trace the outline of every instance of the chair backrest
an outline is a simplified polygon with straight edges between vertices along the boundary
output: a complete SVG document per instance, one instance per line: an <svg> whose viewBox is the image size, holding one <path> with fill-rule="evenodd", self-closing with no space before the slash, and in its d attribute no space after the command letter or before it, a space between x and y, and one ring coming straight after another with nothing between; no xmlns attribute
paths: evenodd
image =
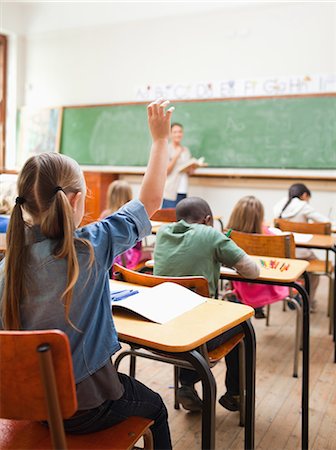
<svg viewBox="0 0 336 450"><path fill-rule="evenodd" d="M316 234L331 235L331 222L318 222L312 223L298 222L294 222L283 219L276 218L278 219L274 219L274 225L278 228L283 231L296 232L301 233Z"/></svg>
<svg viewBox="0 0 336 450"><path fill-rule="evenodd" d="M150 219L154 221L165 222L176 222L176 209L174 208L168 208L164 209L160 209L155 212L151 217Z"/></svg>
<svg viewBox="0 0 336 450"><path fill-rule="evenodd" d="M266 235L251 233L245 233L236 231L232 231L230 235L231 239L248 254L273 257L286 258L295 258L295 244L293 235L290 232L282 235Z"/></svg>
<svg viewBox="0 0 336 450"><path fill-rule="evenodd" d="M46 384L50 383L52 375L45 374L41 365L45 359L41 361L48 352L52 359L51 370L55 375L61 414L63 418L70 418L77 410L77 402L73 372L71 352L67 336L59 330L44 330L42 331L0 331L0 350L1 354L0 361L0 417L8 419L48 420L48 409L46 399Z"/></svg>
<svg viewBox="0 0 336 450"><path fill-rule="evenodd" d="M173 282L193 290L200 295L207 297L211 296L209 293L209 288L208 281L205 277L199 276L174 277L158 276L137 272L126 268L115 263L113 267L114 277L115 279L127 282L141 285L145 286L152 287L165 282Z"/></svg>

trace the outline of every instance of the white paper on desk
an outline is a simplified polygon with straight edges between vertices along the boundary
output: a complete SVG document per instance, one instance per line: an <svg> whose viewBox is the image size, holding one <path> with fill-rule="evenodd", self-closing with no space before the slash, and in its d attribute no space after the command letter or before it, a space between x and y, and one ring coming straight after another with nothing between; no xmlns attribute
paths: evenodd
<svg viewBox="0 0 336 450"><path fill-rule="evenodd" d="M150 223L151 221L151 226L153 227L160 226L164 224L165 224L165 222L159 221L152 221L151 219Z"/></svg>
<svg viewBox="0 0 336 450"><path fill-rule="evenodd" d="M145 290L125 299L112 304L113 309L118 308L127 309L139 314L144 317L154 322L162 324L167 322L188 311L201 304L206 302L206 298L199 295L194 292L175 283L167 282Z"/></svg>
<svg viewBox="0 0 336 450"><path fill-rule="evenodd" d="M293 232L292 235L293 233L295 243L303 243L301 244L308 242L312 239L313 235L312 234L300 233ZM277 235L287 234L290 232L285 232L275 227L269 227L269 231L274 234Z"/></svg>
<svg viewBox="0 0 336 450"><path fill-rule="evenodd" d="M313 236L312 234L300 233L293 233L295 243L305 243L309 242L312 238Z"/></svg>
<svg viewBox="0 0 336 450"><path fill-rule="evenodd" d="M233 269L235 268L231 268L224 266L222 266L220 271L221 271L222 274L238 274L237 270Z"/></svg>
<svg viewBox="0 0 336 450"><path fill-rule="evenodd" d="M268 227L268 229L272 234L277 235L281 235L286 234L283 231L278 228L274 227Z"/></svg>

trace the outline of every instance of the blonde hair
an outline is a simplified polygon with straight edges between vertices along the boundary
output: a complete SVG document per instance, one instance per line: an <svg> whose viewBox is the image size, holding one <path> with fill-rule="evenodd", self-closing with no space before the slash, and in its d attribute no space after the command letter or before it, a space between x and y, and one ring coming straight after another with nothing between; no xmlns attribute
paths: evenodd
<svg viewBox="0 0 336 450"><path fill-rule="evenodd" d="M75 241L81 242L88 247L90 254L90 267L93 262L93 249L88 241L74 237L75 226L73 212L67 194L81 192L85 195L85 181L79 165L71 158L55 153L42 153L28 159L19 175L17 185L18 198L12 212L7 232L7 248L5 262L5 283L2 301L2 321L5 329L20 329L21 325L20 310L20 303L25 294L25 267L27 267L27 246L25 240L25 231L28 225L23 219L23 212L39 225L42 233L46 237L57 241L54 251L54 257L67 259L67 283L66 288L62 295L64 302L66 320L73 326L69 317L70 308L74 287L79 275L79 265L75 245Z"/></svg>
<svg viewBox="0 0 336 450"><path fill-rule="evenodd" d="M11 211L12 211L15 199L15 183L4 182L0 184L1 195L0 198L0 214L5 215L10 215Z"/></svg>
<svg viewBox="0 0 336 450"><path fill-rule="evenodd" d="M107 202L106 207L110 214L118 210L122 206L129 201L132 200L132 191L131 187L127 181L121 180L115 180L109 185L107 193Z"/></svg>
<svg viewBox="0 0 336 450"><path fill-rule="evenodd" d="M262 204L256 197L252 196L245 196L238 201L233 210L229 219L227 226L228 228L232 228L234 230L249 233L255 233L262 234L262 226L264 218L264 208Z"/></svg>

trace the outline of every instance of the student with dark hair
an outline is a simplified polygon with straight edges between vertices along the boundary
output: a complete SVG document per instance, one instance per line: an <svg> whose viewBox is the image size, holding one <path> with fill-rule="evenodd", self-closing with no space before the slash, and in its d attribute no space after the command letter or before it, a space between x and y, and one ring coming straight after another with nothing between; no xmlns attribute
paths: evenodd
<svg viewBox="0 0 336 450"><path fill-rule="evenodd" d="M184 133L183 126L179 123L173 123L171 126L171 141L168 146L169 156L169 162L167 172L167 179L164 192L162 208L175 208L178 202L185 198L187 196L188 186L188 176L195 170L192 168L185 171L181 171L181 168L193 158L188 148L182 145L182 141Z"/></svg>
<svg viewBox="0 0 336 450"><path fill-rule="evenodd" d="M329 218L317 212L309 203L312 193L304 184L297 183L290 186L288 196L284 198L275 205L274 210L274 217L296 222L330 222ZM315 297L319 281L318 275L313 274L309 274L310 282L310 308L312 312L315 311L317 303ZM312 250L301 248L296 248L296 257L302 259L311 260L318 259Z"/></svg>
<svg viewBox="0 0 336 450"><path fill-rule="evenodd" d="M310 221L315 222L330 222L329 218L315 211L313 207L309 203L311 196L311 191L303 184L297 183L290 186L288 196L284 198L275 205L274 210L274 215L276 218L280 218L296 222L306 222Z"/></svg>
<svg viewBox="0 0 336 450"><path fill-rule="evenodd" d="M154 253L154 274L165 276L204 276L209 282L210 295L215 296L222 264L236 268L241 275L250 278L256 278L259 274L259 268L255 262L227 236L213 228L213 216L210 207L206 201L197 197L189 197L181 201L176 208L177 222L161 227L157 235ZM235 411L239 409L239 361L238 348L236 347L226 357L227 372L225 381L227 392L219 398L219 403L228 410ZM202 407L202 403L193 385L200 380L197 372L189 369L180 369L180 382L182 387L177 391L178 398L183 407L188 410L199 411ZM237 333L241 331L241 327L235 327L233 330L207 342L208 350L213 350Z"/></svg>

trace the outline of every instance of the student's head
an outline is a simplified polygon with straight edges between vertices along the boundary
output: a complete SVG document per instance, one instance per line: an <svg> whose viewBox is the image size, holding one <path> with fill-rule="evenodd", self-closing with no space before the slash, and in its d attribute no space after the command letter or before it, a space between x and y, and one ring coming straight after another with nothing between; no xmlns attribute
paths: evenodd
<svg viewBox="0 0 336 450"><path fill-rule="evenodd" d="M116 211L122 206L129 201L132 200L132 190L130 185L126 181L122 180L116 180L111 183L108 188L107 195L107 209L112 212Z"/></svg>
<svg viewBox="0 0 336 450"><path fill-rule="evenodd" d="M10 215L11 211L12 211L15 200L15 183L3 182L0 186L0 214L3 215Z"/></svg>
<svg viewBox="0 0 336 450"><path fill-rule="evenodd" d="M171 124L171 138L174 143L179 144L180 144L183 138L184 130L183 131L183 126L179 123L175 123L177 122Z"/></svg>
<svg viewBox="0 0 336 450"><path fill-rule="evenodd" d="M12 214L13 218L21 215L21 209L30 217L32 223L40 225L42 233L48 237L57 239L62 238L67 228L74 230L80 223L84 214L84 204L86 192L86 185L82 171L76 161L64 155L56 153L42 153L28 159L22 169L18 177L17 188L18 198Z"/></svg>
<svg viewBox="0 0 336 450"><path fill-rule="evenodd" d="M281 218L283 213L288 206L294 198L297 198L304 201L309 201L309 200L311 196L311 192L304 184L298 183L294 183L296 184L291 185L289 189L288 195L288 199L281 211L279 218Z"/></svg>
<svg viewBox="0 0 336 450"><path fill-rule="evenodd" d="M213 227L213 217L211 209L209 205L206 201L201 198L197 197L187 197L179 202L176 207L176 215L177 221L182 220L186 221L188 223L196 223L208 225Z"/></svg>
<svg viewBox="0 0 336 450"><path fill-rule="evenodd" d="M229 219L227 226L228 228L232 228L234 230L249 233L255 233L262 234L262 225L264 218L264 209L262 204L256 197L252 196L245 196L238 201L233 210Z"/></svg>
<svg viewBox="0 0 336 450"><path fill-rule="evenodd" d="M291 185L289 189L289 199L291 200L296 197L302 200L307 201L311 196L311 192L305 185L300 183L296 183L296 184Z"/></svg>
<svg viewBox="0 0 336 450"><path fill-rule="evenodd" d="M5 327L9 329L20 329L19 303L24 296L25 286L25 279L24 270L27 265L27 247L25 243L27 223L25 219L31 224L39 226L43 235L53 240L55 244L53 253L56 258L67 259L67 285L63 294L66 317L69 321L69 312L73 289L78 277L79 269L75 247L74 230L81 222L84 212L84 203L86 191L84 176L79 166L73 159L57 153L42 153L28 159L22 169L18 177L16 202L12 212L8 228L7 250L5 264L5 287L4 292L2 314Z"/></svg>

